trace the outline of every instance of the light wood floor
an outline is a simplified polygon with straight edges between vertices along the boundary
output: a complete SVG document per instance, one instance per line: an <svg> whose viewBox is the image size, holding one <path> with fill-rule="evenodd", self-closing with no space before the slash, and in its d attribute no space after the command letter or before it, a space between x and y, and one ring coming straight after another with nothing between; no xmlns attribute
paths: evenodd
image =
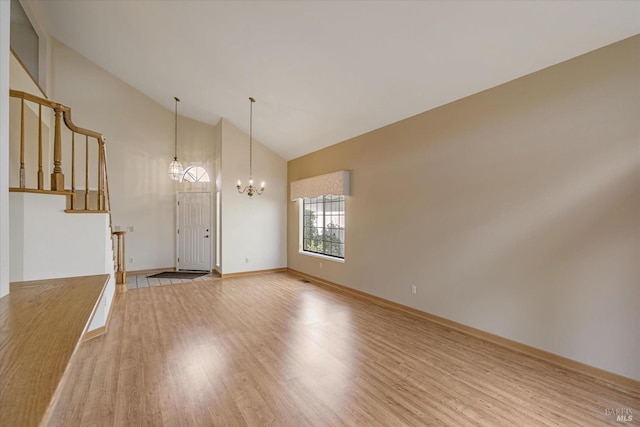
<svg viewBox="0 0 640 427"><path fill-rule="evenodd" d="M503 348L400 311L326 287L307 284L286 273L186 283L137 289L118 296L107 335L82 343L68 374L47 426L209 426L213 425L356 426L488 425L497 426L559 425L564 426L637 425L640 418L640 391L622 389ZM620 424L607 411L619 409L631 411L634 422Z"/></svg>

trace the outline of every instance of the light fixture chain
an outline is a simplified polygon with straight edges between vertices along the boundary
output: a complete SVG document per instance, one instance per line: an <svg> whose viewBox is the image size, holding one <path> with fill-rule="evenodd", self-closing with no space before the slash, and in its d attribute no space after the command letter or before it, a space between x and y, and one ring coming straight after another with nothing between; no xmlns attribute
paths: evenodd
<svg viewBox="0 0 640 427"><path fill-rule="evenodd" d="M181 181L183 177L183 169L181 164L178 160L177 152L178 138L178 102L180 102L180 98L174 97L175 102L174 113L174 156L173 161L170 162L168 172L170 179L176 181Z"/></svg>
<svg viewBox="0 0 640 427"><path fill-rule="evenodd" d="M249 158L250 168L249 183L243 189L241 181L239 179L236 187L239 193L242 194L246 193L251 198L254 194L261 195L265 188L265 183L263 182L260 187L254 186L253 183L253 103L255 103L255 99L253 97L249 97L250 103L250 127L249 131L250 143L250 160Z"/></svg>
<svg viewBox="0 0 640 427"><path fill-rule="evenodd" d="M249 98L250 102L250 181L252 178L252 122L253 124L252 115L252 111L253 103L256 101L251 97Z"/></svg>
<svg viewBox="0 0 640 427"><path fill-rule="evenodd" d="M174 127L175 131L174 146L174 160L177 160L177 142L178 128L177 130L178 124L178 119L177 121L178 115L178 111L177 113L179 99L176 97L174 97L175 101L175 108Z"/></svg>

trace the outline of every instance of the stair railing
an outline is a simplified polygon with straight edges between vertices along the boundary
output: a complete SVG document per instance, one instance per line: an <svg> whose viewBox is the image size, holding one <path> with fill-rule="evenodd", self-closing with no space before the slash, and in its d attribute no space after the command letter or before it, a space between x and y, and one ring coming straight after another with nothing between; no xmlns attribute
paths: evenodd
<svg viewBox="0 0 640 427"><path fill-rule="evenodd" d="M68 195L68 199L66 213L107 213L109 217L109 224L112 234L112 246L115 256L116 283L119 292L126 292L125 245L125 232L113 232L105 147L105 140L102 134L76 126L71 119L71 108L32 94L10 89L10 97L20 99L18 187L10 187L11 192L32 192ZM35 112L37 105L37 141L27 140L25 133L25 107ZM47 117L43 112L43 108L47 108L53 116L53 146L52 153L45 153L44 144L51 143L49 138L46 142L43 135L43 127L48 122ZM44 158L50 156L51 176L49 187L45 185ZM77 179L82 180L77 172L84 173L84 190L76 187ZM29 187L27 177L36 176L36 188ZM37 172L27 168L27 164L36 162L33 157L37 157ZM93 190L91 186L90 171L96 173ZM69 188L65 188L65 172L70 175ZM71 135L67 141L63 141L63 123L67 130L64 134ZM62 164L66 154L70 159L70 167ZM32 149L37 145L37 156L32 155ZM82 197L82 204L77 200L80 193ZM32 158L27 159L26 151L30 153ZM11 120L13 126L17 121ZM65 153L65 147L69 152Z"/></svg>
<svg viewBox="0 0 640 427"><path fill-rule="evenodd" d="M112 247L115 258L114 260L116 275L116 293L126 293L128 290L128 286L126 272L126 266L125 262L126 258L126 231L113 231L113 227L111 213L110 193L108 183L108 173L106 151L102 150L102 164L104 172L105 207L108 212L109 210L109 225L112 232Z"/></svg>
<svg viewBox="0 0 640 427"><path fill-rule="evenodd" d="M28 191L66 193L70 196L68 204L68 212L108 212L105 205L106 167L104 163L105 141L102 134L76 126L71 119L71 108L22 91L10 90L10 97L20 99L20 134L19 157L20 158L18 186L10 191ZM44 181L43 159L50 154L44 152L43 127L47 122L47 117L43 112L43 108L49 108L53 115L53 146L51 159L52 163L50 185L46 186ZM25 135L25 111L28 102L37 105L38 116L37 120L38 132L37 141L28 141ZM31 152L37 142L37 155L36 188L28 187L27 178L35 172L28 170L25 152ZM77 180L82 180L77 172L83 172L84 189L76 187ZM63 141L63 122L70 135L70 140ZM63 164L64 154L70 157L70 167L65 168ZM71 188L65 188L65 172L71 175L68 185ZM81 192L83 197L83 203L79 205L77 196ZM70 153L63 153L63 148L68 149ZM96 175L90 179L90 172ZM29 159L33 164L35 159Z"/></svg>

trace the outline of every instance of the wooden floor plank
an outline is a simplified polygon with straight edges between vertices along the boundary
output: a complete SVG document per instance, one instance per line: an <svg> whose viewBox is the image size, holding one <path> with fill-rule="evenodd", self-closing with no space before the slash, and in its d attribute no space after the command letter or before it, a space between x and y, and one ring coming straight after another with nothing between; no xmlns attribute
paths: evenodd
<svg viewBox="0 0 640 427"><path fill-rule="evenodd" d="M179 426L244 425L318 426L527 425L620 425L606 410L627 409L640 419L640 391L616 386L497 345L400 310L322 286L301 282L292 276L280 273L141 288L117 296L108 334L81 345L47 424L51 426L129 425Z"/></svg>

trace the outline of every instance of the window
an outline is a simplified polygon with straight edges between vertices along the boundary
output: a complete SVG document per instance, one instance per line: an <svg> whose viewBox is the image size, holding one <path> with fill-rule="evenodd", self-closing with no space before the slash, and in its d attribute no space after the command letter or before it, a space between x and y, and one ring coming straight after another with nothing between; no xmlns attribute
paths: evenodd
<svg viewBox="0 0 640 427"><path fill-rule="evenodd" d="M183 181L192 182L210 182L210 178L207 172L204 168L197 166L189 166L184 172L182 177Z"/></svg>
<svg viewBox="0 0 640 427"><path fill-rule="evenodd" d="M10 38L11 47L36 82L39 82L39 37L19 1L20 0L11 0L11 7Z"/></svg>
<svg viewBox="0 0 640 427"><path fill-rule="evenodd" d="M329 195L313 198L303 198L302 207L302 251L319 254L337 258L344 259L345 211L345 195L336 196Z"/></svg>

